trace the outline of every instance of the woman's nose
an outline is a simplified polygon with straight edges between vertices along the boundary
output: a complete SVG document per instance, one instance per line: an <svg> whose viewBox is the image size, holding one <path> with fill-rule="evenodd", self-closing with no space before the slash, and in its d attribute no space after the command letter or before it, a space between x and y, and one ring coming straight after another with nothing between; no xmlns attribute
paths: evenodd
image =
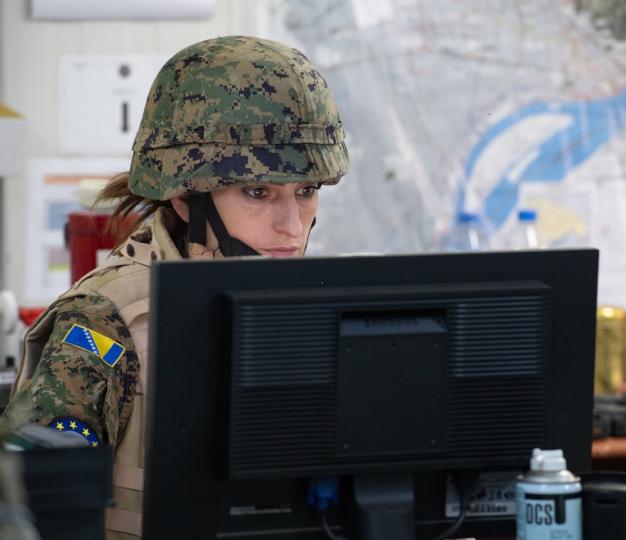
<svg viewBox="0 0 626 540"><path fill-rule="evenodd" d="M293 238L299 238L302 234L303 228L300 216L299 206L296 200L290 198L290 199L279 202L277 206L275 219L274 222L276 231Z"/></svg>

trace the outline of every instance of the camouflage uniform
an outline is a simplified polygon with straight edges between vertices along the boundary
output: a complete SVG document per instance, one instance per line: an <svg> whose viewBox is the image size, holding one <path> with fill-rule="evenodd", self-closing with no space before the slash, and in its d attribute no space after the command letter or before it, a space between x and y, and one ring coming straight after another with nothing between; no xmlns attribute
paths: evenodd
<svg viewBox="0 0 626 540"><path fill-rule="evenodd" d="M76 429L77 425L94 433L89 439L95 447L101 441L116 448L113 473L116 508L106 510L107 540L121 540L137 538L141 529L145 405L144 398L146 386L149 277L149 266L153 260L178 260L182 258L169 233L175 220L173 211L163 208L157 212L153 223L132 235L105 263L80 280L41 315L26 335L20 368L13 396L4 416L16 427L26 422L36 422L67 430ZM110 366L98 355L67 343L66 336L75 324L108 337L126 349L115 366Z"/></svg>
<svg viewBox="0 0 626 540"><path fill-rule="evenodd" d="M139 375L139 362L129 330L120 313L120 308L99 292L103 286L119 279L121 266L118 262L142 265L144 274L152 260L181 260L181 255L169 236L168 225L174 219L171 211L163 209L157 213L154 223L133 234L113 255L106 264L85 276L48 308L37 320L25 336L19 372L11 400L3 416L17 426L32 420L47 426L56 417L72 417L80 419L93 428L100 442L117 446L122 438L129 418ZM124 356L111 368L96 355L64 342L64 338L75 323L111 338L125 347ZM149 254L139 253L142 245L149 249Z"/></svg>
<svg viewBox="0 0 626 540"><path fill-rule="evenodd" d="M5 412L5 417L17 424L32 421L48 425L56 418L70 417L80 419L94 430L98 440L113 445L118 444L128 420L138 369L138 361L129 332L116 307L109 299L95 292L90 294L60 300L48 309L26 336L19 387L13 389L15 393ZM114 367L107 366L98 356L65 343L64 338L75 323L107 336L123 345L126 349L124 356ZM34 361L28 365L25 359L31 355Z"/></svg>
<svg viewBox="0 0 626 540"><path fill-rule="evenodd" d="M325 80L301 52L271 41L235 36L205 41L182 50L163 66L152 85L134 146L128 187L134 194L148 199L167 200L178 196L208 193L226 186L300 182L335 185L348 169L348 158L341 121ZM95 430L99 440L116 446L115 467L129 475L113 482L117 511L128 523L107 532L107 539L137 538L141 533L141 500L143 481L143 396L148 346L137 346L137 315L145 322L141 328L144 345L147 328L148 267L151 260L181 258L166 226L171 211L160 209L152 227L132 236L116 255L66 293L43 314L28 335L15 395L6 413L17 423L32 420L46 424L57 417L79 418ZM98 356L67 344L66 335L75 323L113 340L126 349L122 358L112 368ZM139 297L132 302L115 294L115 283Z"/></svg>

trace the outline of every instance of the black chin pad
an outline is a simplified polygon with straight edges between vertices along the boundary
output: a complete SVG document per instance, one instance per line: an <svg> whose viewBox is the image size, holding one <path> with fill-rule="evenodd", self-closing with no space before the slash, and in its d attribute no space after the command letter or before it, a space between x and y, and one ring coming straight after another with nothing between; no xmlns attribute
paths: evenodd
<svg viewBox="0 0 626 540"><path fill-rule="evenodd" d="M205 217L209 222L218 241L220 251L224 257L247 256L261 255L244 243L237 239L230 236L216 208L210 192L205 198L206 203L205 212Z"/></svg>
<svg viewBox="0 0 626 540"><path fill-rule="evenodd" d="M220 250L225 257L229 257L250 256L258 255L260 254L246 244L235 238L230 237L228 241L224 242L224 246L220 242Z"/></svg>
<svg viewBox="0 0 626 540"><path fill-rule="evenodd" d="M207 239L206 234L207 212L207 206L206 195L203 194L199 195L193 195L188 198L189 212L189 242L206 246Z"/></svg>

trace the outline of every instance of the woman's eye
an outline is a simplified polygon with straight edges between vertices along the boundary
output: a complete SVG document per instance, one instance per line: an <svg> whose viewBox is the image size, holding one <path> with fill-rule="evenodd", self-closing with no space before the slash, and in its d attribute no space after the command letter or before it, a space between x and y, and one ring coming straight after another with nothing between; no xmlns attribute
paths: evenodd
<svg viewBox="0 0 626 540"><path fill-rule="evenodd" d="M311 185L309 186L305 186L299 189L297 192L298 195L304 198L312 198L315 193L315 191L319 189L319 186L315 185Z"/></svg>
<svg viewBox="0 0 626 540"><path fill-rule="evenodd" d="M268 195L266 188L262 187L247 187L243 189L245 194L254 199L262 199Z"/></svg>

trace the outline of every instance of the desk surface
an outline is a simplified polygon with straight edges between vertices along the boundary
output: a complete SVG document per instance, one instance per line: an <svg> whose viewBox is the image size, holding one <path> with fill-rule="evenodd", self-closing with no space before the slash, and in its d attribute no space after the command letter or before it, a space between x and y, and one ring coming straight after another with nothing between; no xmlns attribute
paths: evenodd
<svg viewBox="0 0 626 540"><path fill-rule="evenodd" d="M491 537L484 537L476 538L472 537L468 538L453 538L449 540L515 540L515 536L501 536L495 537L489 536Z"/></svg>

